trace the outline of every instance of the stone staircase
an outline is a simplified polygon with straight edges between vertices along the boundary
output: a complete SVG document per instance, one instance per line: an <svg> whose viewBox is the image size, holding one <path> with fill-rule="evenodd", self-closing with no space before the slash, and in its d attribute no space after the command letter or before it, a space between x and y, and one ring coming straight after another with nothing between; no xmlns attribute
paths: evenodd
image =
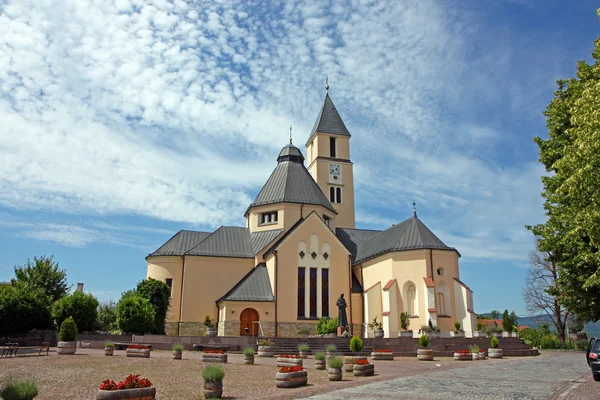
<svg viewBox="0 0 600 400"><path fill-rule="evenodd" d="M350 351L349 344L351 338L335 337L310 337L304 338L280 337L276 338L263 338L272 340L275 345L275 354L298 354L298 346L301 344L307 344L310 349L309 354L313 354L318 351L325 351L325 347L332 344L336 346L336 353L339 355L348 355L355 354ZM371 344L364 340L364 345L363 350L359 355L366 355L370 354L373 348Z"/></svg>

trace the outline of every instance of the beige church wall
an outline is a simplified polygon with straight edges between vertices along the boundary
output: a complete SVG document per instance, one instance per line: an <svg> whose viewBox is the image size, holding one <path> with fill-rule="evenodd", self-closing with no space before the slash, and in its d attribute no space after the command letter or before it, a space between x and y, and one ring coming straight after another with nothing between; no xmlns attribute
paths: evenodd
<svg viewBox="0 0 600 400"><path fill-rule="evenodd" d="M362 337L362 326L363 320L362 322L363 314L363 296L359 293L352 293L351 295L352 305L351 309L352 321L353 326L352 327L352 333ZM336 311L336 317L337 315L337 309Z"/></svg>
<svg viewBox="0 0 600 400"><path fill-rule="evenodd" d="M313 156L317 154L324 157L330 157L330 137L334 137L336 140L336 158L345 159L350 159L349 138L346 136L336 135L318 134L313 141L317 145L313 151L317 150L318 153L314 153L313 152Z"/></svg>
<svg viewBox="0 0 600 400"><path fill-rule="evenodd" d="M274 302L254 302L232 301L224 301L219 306L219 317L218 336L239 336L240 332L240 317L243 311L248 308L255 309L258 313L259 319L263 330L264 336L274 336Z"/></svg>
<svg viewBox="0 0 600 400"><path fill-rule="evenodd" d="M383 308L382 289L383 285L381 282L377 282L376 284L366 289L364 295L364 299L365 319L369 322L373 321L376 317L378 322L382 322L383 318ZM372 331L369 329L366 336L371 335L372 337Z"/></svg>
<svg viewBox="0 0 600 400"><path fill-rule="evenodd" d="M322 206L305 204L289 203L278 203L269 205L253 207L248 216L247 225L252 232L256 232L268 230L280 229L289 230L302 216L306 217L313 211L319 214L321 218L325 215L331 217L331 229L335 231L335 222L336 214ZM258 223L260 214L266 212L273 211L278 209L278 223L259 226Z"/></svg>
<svg viewBox="0 0 600 400"><path fill-rule="evenodd" d="M327 199L330 199L329 186L329 163L340 163L342 171L342 185L333 185L342 187L342 204L332 203L338 214L335 222L337 227L348 228L355 228L354 197L353 174L353 168L352 163L338 162L327 160L319 160L312 167L313 171L313 175Z"/></svg>
<svg viewBox="0 0 600 400"><path fill-rule="evenodd" d="M460 299L456 297L454 278L460 279L458 261L458 254L454 251L445 251L435 250L432 252L433 264L433 279L436 286L436 308L437 308L438 297L437 295L440 291L441 284L443 283L445 302L446 300L446 310L449 317L438 317L437 323L441 330L454 330L454 325L455 321L461 322L461 316L457 314L456 310L460 303ZM437 268L443 268L443 275L439 276L437 272ZM428 269L430 264L428 258Z"/></svg>
<svg viewBox="0 0 600 400"><path fill-rule="evenodd" d="M283 203L277 203L261 206L253 207L250 211L247 217L247 227L250 228L251 232L256 232L268 230L281 229L284 227L284 221ZM278 211L278 220L276 223L272 223L263 225L259 225L259 219L261 213L269 212L273 212Z"/></svg>
<svg viewBox="0 0 600 400"><path fill-rule="evenodd" d="M456 298L455 309L456 320L460 322L462 326L463 330L471 335L473 330L474 322L473 314L469 311L470 309L469 305L471 292L458 282L454 279L454 290Z"/></svg>
<svg viewBox="0 0 600 400"><path fill-rule="evenodd" d="M173 279L169 308L167 312L166 321L168 323L179 322L181 283L182 257L176 256L158 256L148 258L147 274L147 278L151 278L165 282L167 278Z"/></svg>
<svg viewBox="0 0 600 400"><path fill-rule="evenodd" d="M225 294L243 277L254 267L254 259L194 256L186 256L185 261L185 266L183 296L183 305L182 322L203 322L206 315L217 318L217 309L215 301Z"/></svg>
<svg viewBox="0 0 600 400"><path fill-rule="evenodd" d="M298 275L298 267L303 266L307 268L312 267L329 268L329 316L334 317L338 315L335 305L336 300L342 292L348 301L350 295L349 266L349 253L332 233L316 215L311 215L284 240L277 248L277 295L278 323L304 321L304 319L298 319L297 311ZM267 267L270 274L274 274L274 258L267 257ZM299 247L303 244L307 250L303 259L299 255ZM323 255L327 243L329 256L326 260ZM310 254L314 250L317 256L314 260ZM317 306L318 314L321 310L319 299ZM316 293L321 293L319 287ZM282 331L277 333L282 336ZM315 319L312 323L316 323Z"/></svg>

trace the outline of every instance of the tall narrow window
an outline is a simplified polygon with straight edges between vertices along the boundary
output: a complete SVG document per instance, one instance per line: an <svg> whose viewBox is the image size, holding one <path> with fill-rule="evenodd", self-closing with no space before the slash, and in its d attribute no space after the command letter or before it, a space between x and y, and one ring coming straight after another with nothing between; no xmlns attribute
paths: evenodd
<svg viewBox="0 0 600 400"><path fill-rule="evenodd" d="M410 316L416 315L415 314L415 306L414 308L415 300L415 288L412 284L408 289L407 294L407 311Z"/></svg>
<svg viewBox="0 0 600 400"><path fill-rule="evenodd" d="M323 219L326 225L326 226L330 227L330 223L331 223L330 217L329 217L325 215L323 215Z"/></svg>
<svg viewBox="0 0 600 400"><path fill-rule="evenodd" d="M309 314L311 318L317 318L317 268L310 268L310 303L309 301L310 307L310 312Z"/></svg>
<svg viewBox="0 0 600 400"><path fill-rule="evenodd" d="M336 203L342 203L342 191L340 187L336 188Z"/></svg>
<svg viewBox="0 0 600 400"><path fill-rule="evenodd" d="M305 267L298 267L298 284L297 307L297 316L303 318L305 317Z"/></svg>
<svg viewBox="0 0 600 400"><path fill-rule="evenodd" d="M336 158L336 140L334 137L330 137L330 157Z"/></svg>
<svg viewBox="0 0 600 400"><path fill-rule="evenodd" d="M322 317L329 317L329 269L322 269Z"/></svg>
<svg viewBox="0 0 600 400"><path fill-rule="evenodd" d="M330 187L330 201L331 203L335 203L335 189L334 187Z"/></svg>
<svg viewBox="0 0 600 400"><path fill-rule="evenodd" d="M172 296L172 289L173 279L171 278L166 278L165 283L169 288L170 294L171 298Z"/></svg>
<svg viewBox="0 0 600 400"><path fill-rule="evenodd" d="M446 315L445 302L444 295L443 293L439 293L437 294L438 298L438 311L437 309L438 315Z"/></svg>

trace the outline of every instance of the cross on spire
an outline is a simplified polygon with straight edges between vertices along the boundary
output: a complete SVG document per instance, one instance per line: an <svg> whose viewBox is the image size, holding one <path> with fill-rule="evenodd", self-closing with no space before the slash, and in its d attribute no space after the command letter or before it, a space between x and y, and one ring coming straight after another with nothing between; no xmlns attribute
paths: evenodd
<svg viewBox="0 0 600 400"><path fill-rule="evenodd" d="M289 135L289 141L291 145L292 142L292 127L290 124Z"/></svg>
<svg viewBox="0 0 600 400"><path fill-rule="evenodd" d="M326 82L325 89L326 87L326 92L328 92L329 88L328 81L328 77L326 77Z"/></svg>
<svg viewBox="0 0 600 400"><path fill-rule="evenodd" d="M415 217L417 217L416 204L417 203L413 200L412 204L413 206L413 212Z"/></svg>

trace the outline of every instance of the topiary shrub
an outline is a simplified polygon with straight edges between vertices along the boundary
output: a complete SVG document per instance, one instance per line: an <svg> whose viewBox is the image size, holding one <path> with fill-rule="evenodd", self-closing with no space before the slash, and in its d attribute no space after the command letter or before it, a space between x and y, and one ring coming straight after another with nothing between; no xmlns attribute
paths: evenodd
<svg viewBox="0 0 600 400"><path fill-rule="evenodd" d="M220 365L216 364L210 364L212 365L205 366L202 370L202 377L205 382L222 382L225 374L224 368Z"/></svg>
<svg viewBox="0 0 600 400"><path fill-rule="evenodd" d="M321 351L317 352L316 352L314 356L314 359L318 361L325 360L325 353Z"/></svg>
<svg viewBox="0 0 600 400"><path fill-rule="evenodd" d="M6 383L0 392L0 397L5 400L31 400L35 398L38 394L37 386L34 381L27 380L25 381L10 381Z"/></svg>
<svg viewBox="0 0 600 400"><path fill-rule="evenodd" d="M425 334L423 334L419 339L419 343L421 347L426 348L429 346L429 341L430 341L429 337Z"/></svg>
<svg viewBox="0 0 600 400"><path fill-rule="evenodd" d="M560 342L557 336L553 334L548 334L550 335L545 335L541 337L540 342L540 347L543 349L556 349L561 348Z"/></svg>
<svg viewBox="0 0 600 400"><path fill-rule="evenodd" d="M357 336L353 336L350 341L350 345L349 346L351 351L355 353L360 352L363 348L363 342L361 338Z"/></svg>
<svg viewBox="0 0 600 400"><path fill-rule="evenodd" d="M343 367L344 363L342 359L338 357L333 357L328 360L328 368L334 368L339 369Z"/></svg>
<svg viewBox="0 0 600 400"><path fill-rule="evenodd" d="M497 337L494 336L491 340L491 347L495 349L497 349L499 345L499 341Z"/></svg>
<svg viewBox="0 0 600 400"><path fill-rule="evenodd" d="M455 332L459 332L461 327L461 325L459 321L456 321L454 324L455 328Z"/></svg>
<svg viewBox="0 0 600 400"><path fill-rule="evenodd" d="M59 334L59 340L65 342L70 342L75 341L76 336L78 331L77 332L77 327L75 322L73 318L70 316L63 321L60 327Z"/></svg>

